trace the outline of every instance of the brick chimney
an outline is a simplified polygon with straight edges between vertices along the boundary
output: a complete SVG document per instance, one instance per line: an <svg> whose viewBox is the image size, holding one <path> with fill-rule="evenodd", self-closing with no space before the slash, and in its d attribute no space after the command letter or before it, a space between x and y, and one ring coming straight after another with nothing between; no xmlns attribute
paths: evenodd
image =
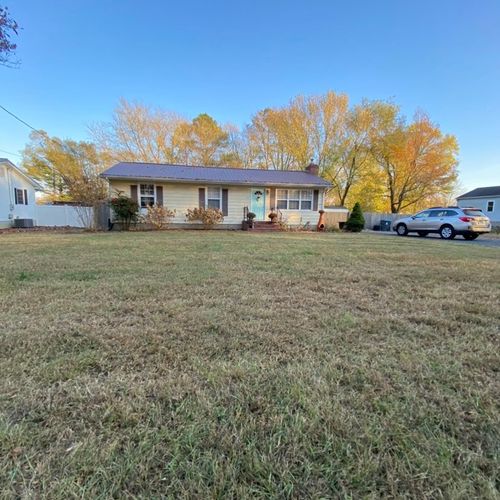
<svg viewBox="0 0 500 500"><path fill-rule="evenodd" d="M305 169L306 172L316 176L320 175L319 174L319 166L313 162L313 159L311 159L311 162Z"/></svg>

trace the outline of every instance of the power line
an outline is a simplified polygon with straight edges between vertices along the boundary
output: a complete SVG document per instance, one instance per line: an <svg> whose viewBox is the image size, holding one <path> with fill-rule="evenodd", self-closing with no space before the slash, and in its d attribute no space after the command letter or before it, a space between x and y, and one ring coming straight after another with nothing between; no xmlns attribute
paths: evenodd
<svg viewBox="0 0 500 500"><path fill-rule="evenodd" d="M59 139L50 137L42 130L38 129L35 128L12 112L10 111L0 104L0 108L10 115L18 121L26 126L42 137L46 137L49 140L55 143L64 148L64 145ZM11 154L16 154L14 153L8 153ZM22 155L18 155L16 156L20 156Z"/></svg>
<svg viewBox="0 0 500 500"><path fill-rule="evenodd" d="M32 130L38 133L41 131L35 128L7 109L4 106L0 105L0 108L10 115L23 124Z"/></svg>
<svg viewBox="0 0 500 500"><path fill-rule="evenodd" d="M6 150L0 149L0 152L9 154L10 155L19 156L17 157L21 157L23 156L17 153L14 153Z"/></svg>
<svg viewBox="0 0 500 500"><path fill-rule="evenodd" d="M7 113L18 121L20 122L35 132L39 134L41 134L41 132L19 117L10 111L0 104L0 109L4 110ZM0 149L1 152L20 157L22 157L20 154L11 152L6 150Z"/></svg>
<svg viewBox="0 0 500 500"><path fill-rule="evenodd" d="M23 124L36 133L41 136L44 137L44 133L41 131L30 125L30 124L23 120L15 114L10 111L0 104L0 108L18 121ZM56 143L60 145L62 145L59 141L54 139L50 138L47 136L49 139ZM52 173L54 177L54 167L52 164ZM16 154L14 153L8 153L11 154ZM55 185L54 188L55 190Z"/></svg>

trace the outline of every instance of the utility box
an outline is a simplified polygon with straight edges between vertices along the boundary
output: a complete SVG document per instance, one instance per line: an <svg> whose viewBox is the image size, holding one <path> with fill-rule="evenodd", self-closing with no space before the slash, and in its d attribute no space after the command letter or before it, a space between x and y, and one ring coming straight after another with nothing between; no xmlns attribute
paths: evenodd
<svg viewBox="0 0 500 500"><path fill-rule="evenodd" d="M17 219L13 219L15 229L16 228L30 228L34 227L33 219L27 219L15 218Z"/></svg>
<svg viewBox="0 0 500 500"><path fill-rule="evenodd" d="M391 229L391 221L389 220L381 220L380 223L380 231L390 231Z"/></svg>

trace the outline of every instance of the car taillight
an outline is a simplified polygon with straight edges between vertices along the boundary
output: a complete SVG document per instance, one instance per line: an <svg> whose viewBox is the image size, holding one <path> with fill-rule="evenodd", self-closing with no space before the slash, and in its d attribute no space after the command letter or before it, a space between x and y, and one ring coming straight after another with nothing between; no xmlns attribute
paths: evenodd
<svg viewBox="0 0 500 500"><path fill-rule="evenodd" d="M474 218L472 217L463 216L459 217L460 220L464 222L470 222L474 220Z"/></svg>

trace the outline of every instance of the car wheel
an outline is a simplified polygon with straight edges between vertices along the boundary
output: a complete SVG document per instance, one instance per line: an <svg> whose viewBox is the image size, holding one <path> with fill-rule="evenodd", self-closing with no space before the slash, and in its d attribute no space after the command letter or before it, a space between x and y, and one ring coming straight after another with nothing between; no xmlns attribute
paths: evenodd
<svg viewBox="0 0 500 500"><path fill-rule="evenodd" d="M456 237L456 233L453 227L449 225L445 225L440 228L439 233L441 238L443 239L450 240Z"/></svg>
<svg viewBox="0 0 500 500"><path fill-rule="evenodd" d="M396 229L398 235L401 236L405 236L408 234L408 230L406 225L404 224L398 224L397 228Z"/></svg>
<svg viewBox="0 0 500 500"><path fill-rule="evenodd" d="M429 233L426 231L418 231L418 236L422 237L426 237Z"/></svg>
<svg viewBox="0 0 500 500"><path fill-rule="evenodd" d="M465 234L463 235L464 239L469 240L474 240L478 238L479 234L475 233L477 234Z"/></svg>

